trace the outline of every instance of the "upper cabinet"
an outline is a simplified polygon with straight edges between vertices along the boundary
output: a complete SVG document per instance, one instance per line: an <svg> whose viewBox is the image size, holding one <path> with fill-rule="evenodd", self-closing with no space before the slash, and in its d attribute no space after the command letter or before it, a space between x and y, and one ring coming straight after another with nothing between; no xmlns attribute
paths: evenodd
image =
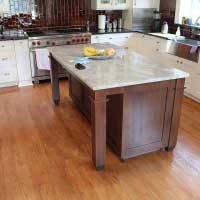
<svg viewBox="0 0 200 200"><path fill-rule="evenodd" d="M128 9L129 5L129 1L131 0L93 0L91 1L92 7L92 9L97 10L124 10Z"/></svg>
<svg viewBox="0 0 200 200"><path fill-rule="evenodd" d="M136 8L159 8L160 4L160 0L133 0L133 7Z"/></svg>

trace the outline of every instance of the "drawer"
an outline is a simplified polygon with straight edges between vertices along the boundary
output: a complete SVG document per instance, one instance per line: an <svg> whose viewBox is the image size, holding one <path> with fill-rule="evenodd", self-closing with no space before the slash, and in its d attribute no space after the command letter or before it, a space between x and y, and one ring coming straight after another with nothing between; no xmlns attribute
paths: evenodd
<svg viewBox="0 0 200 200"><path fill-rule="evenodd" d="M9 68L10 69L0 70L0 83L9 82L14 82L18 80L17 71L18 70L14 70Z"/></svg>
<svg viewBox="0 0 200 200"><path fill-rule="evenodd" d="M0 44L0 54L6 52L14 52L15 51L14 46L14 42L12 41L1 41Z"/></svg>
<svg viewBox="0 0 200 200"><path fill-rule="evenodd" d="M16 60L14 55L9 55L11 56L5 55L1 55L0 53L0 69L3 68L16 68Z"/></svg>
<svg viewBox="0 0 200 200"><path fill-rule="evenodd" d="M28 40L18 40L14 42L16 48L17 47L23 47L28 48Z"/></svg>

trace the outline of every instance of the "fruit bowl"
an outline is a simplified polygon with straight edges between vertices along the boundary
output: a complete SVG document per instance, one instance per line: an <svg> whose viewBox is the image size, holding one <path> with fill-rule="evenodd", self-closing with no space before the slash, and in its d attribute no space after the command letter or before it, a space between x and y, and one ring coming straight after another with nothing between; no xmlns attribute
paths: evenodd
<svg viewBox="0 0 200 200"><path fill-rule="evenodd" d="M101 60L110 59L114 57L116 53L116 52L113 48L109 48L102 50L104 49L97 49L91 46L87 47L89 46L85 47L84 46L83 52L84 56L85 56L91 59L97 60Z"/></svg>

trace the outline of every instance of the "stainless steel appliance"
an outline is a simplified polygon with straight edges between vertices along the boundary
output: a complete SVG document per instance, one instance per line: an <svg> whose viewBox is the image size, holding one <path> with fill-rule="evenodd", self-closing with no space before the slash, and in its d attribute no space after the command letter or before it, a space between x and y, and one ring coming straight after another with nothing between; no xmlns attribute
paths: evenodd
<svg viewBox="0 0 200 200"><path fill-rule="evenodd" d="M54 46L70 45L83 44L91 43L91 34L89 33L76 32L76 33L71 32L68 30L55 30L57 31L39 32L41 31L34 32L30 32L28 33L29 37L29 46L31 63L32 73L32 78L34 83L39 83L40 80L43 80L50 79L50 75L49 71L45 70L39 70L37 66L35 49L40 48L44 48ZM65 70L61 70L60 73L60 77L67 77Z"/></svg>

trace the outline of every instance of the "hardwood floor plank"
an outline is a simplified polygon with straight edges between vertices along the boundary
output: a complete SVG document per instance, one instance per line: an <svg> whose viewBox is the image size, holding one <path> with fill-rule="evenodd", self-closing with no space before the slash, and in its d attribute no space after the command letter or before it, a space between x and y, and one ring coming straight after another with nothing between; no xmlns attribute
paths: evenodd
<svg viewBox="0 0 200 200"><path fill-rule="evenodd" d="M20 88L11 88L0 90L0 200L91 200L106 200L104 199L114 200L196 200L200 199L200 195L199 191L200 185L200 105L187 98L184 98L179 133L178 144L173 152L157 152L131 159L122 163L112 151L107 146L106 170L102 172L97 172L93 167L91 160L91 126L85 118L78 110L71 100L68 93L68 83L62 80L61 87L61 101L60 106L55 106L51 100L51 89L50 84L46 83L32 87Z"/></svg>

